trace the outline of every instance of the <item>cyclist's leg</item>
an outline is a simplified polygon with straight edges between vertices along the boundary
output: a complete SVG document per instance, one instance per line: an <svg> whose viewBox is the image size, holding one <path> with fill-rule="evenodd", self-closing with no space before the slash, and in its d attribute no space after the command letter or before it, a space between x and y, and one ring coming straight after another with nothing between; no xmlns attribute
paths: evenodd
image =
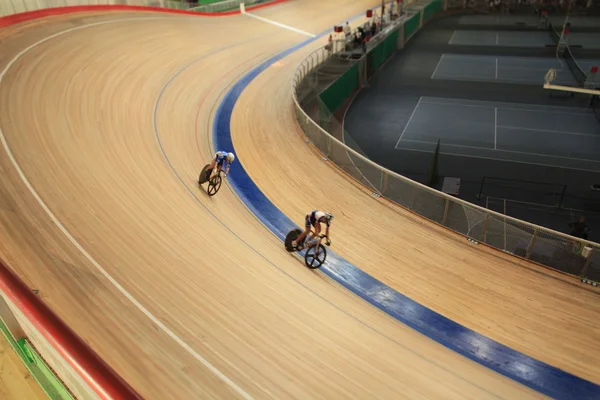
<svg viewBox="0 0 600 400"><path fill-rule="evenodd" d="M315 234L314 236L318 237L320 235L321 229L321 223L317 222L315 225Z"/></svg>
<svg viewBox="0 0 600 400"><path fill-rule="evenodd" d="M214 165L215 163L215 165L211 171L211 178L217 175L217 173L221 171L222 170L223 160L215 160Z"/></svg>
<svg viewBox="0 0 600 400"><path fill-rule="evenodd" d="M310 217L308 214L305 218L305 230L297 237L295 241L292 242L292 246L295 247L299 244L302 244L305 238L311 230L311 224Z"/></svg>
<svg viewBox="0 0 600 400"><path fill-rule="evenodd" d="M309 228L308 232L310 232L310 236L303 242L308 243L306 247L308 248L312 247L316 245L317 241L312 241L313 238L318 238L320 233L320 222L319 224L318 222L313 225L315 230L316 231L312 232L311 233Z"/></svg>
<svg viewBox="0 0 600 400"><path fill-rule="evenodd" d="M205 173L205 180L208 181L209 181L211 177L215 167L216 165L217 157L215 154L215 156L211 161L208 166Z"/></svg>
<svg viewBox="0 0 600 400"><path fill-rule="evenodd" d="M209 169L213 170L215 168L217 160L217 156L215 155L213 159L212 158L211 162L209 166Z"/></svg>

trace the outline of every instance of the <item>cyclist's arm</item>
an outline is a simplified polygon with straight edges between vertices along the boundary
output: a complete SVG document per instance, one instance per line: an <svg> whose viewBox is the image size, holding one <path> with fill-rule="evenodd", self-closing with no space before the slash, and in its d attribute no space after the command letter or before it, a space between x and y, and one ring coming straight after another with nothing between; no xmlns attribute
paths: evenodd
<svg viewBox="0 0 600 400"><path fill-rule="evenodd" d="M325 234L328 239L329 237L330 226L328 224L326 227L326 234Z"/></svg>

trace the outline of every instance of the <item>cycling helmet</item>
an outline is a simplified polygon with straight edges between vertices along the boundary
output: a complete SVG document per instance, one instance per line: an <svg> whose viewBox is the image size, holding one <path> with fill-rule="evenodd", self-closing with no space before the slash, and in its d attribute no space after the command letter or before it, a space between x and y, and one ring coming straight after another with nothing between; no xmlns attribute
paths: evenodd
<svg viewBox="0 0 600 400"><path fill-rule="evenodd" d="M235 157L233 153L229 152L227 155L227 159L229 163L232 163L235 159Z"/></svg>
<svg viewBox="0 0 600 400"><path fill-rule="evenodd" d="M325 217L328 221L330 224L333 219L335 217L330 213L326 213L325 216Z"/></svg>

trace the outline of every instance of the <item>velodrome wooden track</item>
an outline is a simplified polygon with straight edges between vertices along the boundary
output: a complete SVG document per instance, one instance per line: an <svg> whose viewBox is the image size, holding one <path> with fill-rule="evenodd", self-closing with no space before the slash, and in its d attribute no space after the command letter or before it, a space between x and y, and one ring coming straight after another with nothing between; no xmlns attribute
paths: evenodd
<svg viewBox="0 0 600 400"><path fill-rule="evenodd" d="M433 342L356 297L320 273L310 272L253 216L226 184L215 198L207 198L194 184L200 169L212 154L211 120L221 96L246 70L306 37L245 16L206 18L143 13L108 12L54 17L2 29L0 63L2 70L23 49L53 34L86 25L35 46L18 60L0 83L0 127L22 172L48 210L33 196L4 150L1 154L1 255L97 352L146 398L430 398L536 398L540 395ZM305 212L319 208L337 214L332 235L334 251L367 272L415 300L464 325L524 353L586 379L600 383L600 305L598 293L579 286L571 280L478 246L376 198L328 165L304 143L292 113L290 80L297 62L322 41L295 52L260 75L242 95L233 115L233 138L240 161L267 196L300 225ZM364 10L378 1L304 0L264 9L255 13L315 34ZM179 181L166 160L185 181Z"/></svg>
<svg viewBox="0 0 600 400"><path fill-rule="evenodd" d="M4 335L0 335L0 398L8 400L27 399L42 399L47 398L41 387L37 383L33 377L29 372L15 351L11 347Z"/></svg>

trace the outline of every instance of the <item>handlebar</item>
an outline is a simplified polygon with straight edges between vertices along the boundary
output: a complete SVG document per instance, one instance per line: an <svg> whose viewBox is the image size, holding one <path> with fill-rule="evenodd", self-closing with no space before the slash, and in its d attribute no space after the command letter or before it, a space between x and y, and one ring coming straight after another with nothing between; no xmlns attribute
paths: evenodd
<svg viewBox="0 0 600 400"><path fill-rule="evenodd" d="M321 240L323 239L327 239L326 244L328 247L331 243L330 238L329 240L325 234L322 234L318 236ZM312 230L311 232L313 233L313 237L316 237L316 235Z"/></svg>

